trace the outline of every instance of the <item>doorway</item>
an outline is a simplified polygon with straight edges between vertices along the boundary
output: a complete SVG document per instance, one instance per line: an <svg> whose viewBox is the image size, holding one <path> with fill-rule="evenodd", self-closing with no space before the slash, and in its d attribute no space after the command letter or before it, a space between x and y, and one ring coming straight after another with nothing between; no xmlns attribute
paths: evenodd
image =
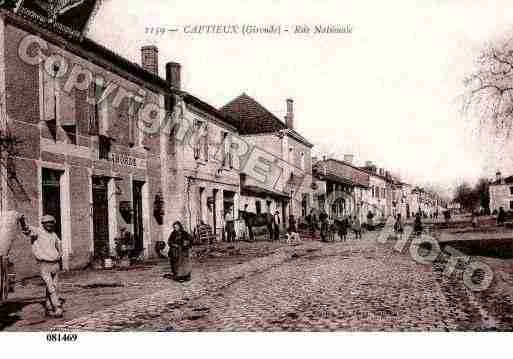
<svg viewBox="0 0 513 359"><path fill-rule="evenodd" d="M94 253L94 257L105 257L110 254L109 241L109 220L108 197L108 183L109 179L106 177L93 177L92 184L93 210L93 231Z"/></svg>
<svg viewBox="0 0 513 359"><path fill-rule="evenodd" d="M56 219L55 232L62 240L61 206L61 201L60 180L63 172L44 168L42 170L42 205L43 215L51 215Z"/></svg>
<svg viewBox="0 0 513 359"><path fill-rule="evenodd" d="M134 238L134 251L133 255L136 256L140 254L144 249L144 237L143 214L143 206L142 193L143 187L145 183L138 181L133 181L132 191L133 199L133 210Z"/></svg>

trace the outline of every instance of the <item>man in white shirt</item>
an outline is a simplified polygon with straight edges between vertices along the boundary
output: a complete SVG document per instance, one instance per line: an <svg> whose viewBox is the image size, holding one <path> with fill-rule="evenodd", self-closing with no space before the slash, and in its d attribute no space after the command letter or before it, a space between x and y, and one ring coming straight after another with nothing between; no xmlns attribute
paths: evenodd
<svg viewBox="0 0 513 359"><path fill-rule="evenodd" d="M58 288L58 274L62 266L62 249L61 242L58 236L55 232L55 226L56 222L54 217L50 215L44 215L41 220L42 228L29 227L22 220L22 232L31 239L33 253L40 266L40 270L41 276L46 285L46 300L45 305L48 315L55 317L62 317L63 313L61 302L57 292Z"/></svg>

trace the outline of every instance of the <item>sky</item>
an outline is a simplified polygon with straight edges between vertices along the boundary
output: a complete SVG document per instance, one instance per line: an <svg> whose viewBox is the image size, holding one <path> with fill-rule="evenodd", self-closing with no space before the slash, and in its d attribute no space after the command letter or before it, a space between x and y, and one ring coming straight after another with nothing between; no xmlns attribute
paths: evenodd
<svg viewBox="0 0 513 359"><path fill-rule="evenodd" d="M500 145L485 131L476 131L477 119L461 114L461 96L464 92L463 79L475 70L475 61L481 50L489 43L513 33L513 5L510 1L452 0L393 1L345 0L304 1L296 0L219 0L215 1L181 0L147 0L143 1L105 0L96 16L88 36L135 62L140 63L140 46L158 45L160 76L165 77L164 65L169 61L182 63L182 88L218 108L244 92L257 100L280 118L285 117L285 98L294 98L295 128L315 145L314 154L343 158L343 154L353 154L357 165L371 159L378 167L390 169L404 180L414 184L430 184L448 193L461 181L475 182L481 176L492 178L499 168L504 174L513 174L513 161L506 154L504 144ZM183 26L207 24L235 25L250 24L254 25L269 24L292 28L296 25L350 24L353 29L352 34L292 34L247 36L224 34L193 35L184 33ZM158 35L147 33L147 29L155 27L178 28L177 32Z"/></svg>

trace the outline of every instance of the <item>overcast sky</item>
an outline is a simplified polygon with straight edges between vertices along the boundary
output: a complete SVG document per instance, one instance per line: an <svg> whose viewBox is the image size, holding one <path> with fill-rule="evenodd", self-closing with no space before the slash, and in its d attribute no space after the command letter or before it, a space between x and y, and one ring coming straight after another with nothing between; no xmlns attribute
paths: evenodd
<svg viewBox="0 0 513 359"><path fill-rule="evenodd" d="M492 177L499 167L506 174L513 173L513 162L506 156L498 156L495 143L475 131L474 120L461 117L458 97L464 92L463 78L474 69L474 62L480 50L490 41L513 32L513 3L509 1L448 0L396 1L387 2L375 0L327 1L270 0L248 1L147 0L143 1L107 0L102 5L89 36L135 62L140 63L140 46L153 43L159 47L160 74L164 77L164 66L166 61L177 61L183 65L182 82L184 88L218 108L245 91L282 119L285 113L285 99L290 96L295 102L295 128L317 146L313 149L319 154L333 154L341 158L345 152L355 154L357 164L362 164L367 160L400 173L403 179L416 183L430 182L448 188L463 180L473 181L480 176ZM349 24L353 26L353 34L299 35L287 34L244 37L239 35L186 35L181 28L190 24L272 24L292 27L297 24ZM146 34L146 27L179 27L179 32L158 36Z"/></svg>

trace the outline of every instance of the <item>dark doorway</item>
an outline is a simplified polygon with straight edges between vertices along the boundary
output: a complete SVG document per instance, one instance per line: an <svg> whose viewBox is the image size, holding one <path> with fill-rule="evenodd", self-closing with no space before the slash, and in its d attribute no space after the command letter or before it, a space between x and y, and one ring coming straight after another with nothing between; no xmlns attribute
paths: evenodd
<svg viewBox="0 0 513 359"><path fill-rule="evenodd" d="M410 217L410 208L409 204L406 204L406 211L407 219L411 218Z"/></svg>
<svg viewBox="0 0 513 359"><path fill-rule="evenodd" d="M218 191L219 190L215 189L213 191L213 203L212 207L213 215L213 225L214 235L218 234L217 233L217 223L216 219L217 207L217 199Z"/></svg>
<svg viewBox="0 0 513 359"><path fill-rule="evenodd" d="M109 231L108 208L108 177L93 177L92 191L93 201L93 229L94 255L97 257L105 257L109 255Z"/></svg>
<svg viewBox="0 0 513 359"><path fill-rule="evenodd" d="M137 256L143 251L144 247L144 232L143 221L142 190L145 182L135 181L134 180L132 189L133 195L133 206L134 240L134 251L133 256Z"/></svg>
<svg viewBox="0 0 513 359"><path fill-rule="evenodd" d="M61 234L61 209L60 202L61 204L60 189L60 178L63 172L44 168L42 170L42 203L43 215L52 215L56 220L56 232L60 239L62 238Z"/></svg>

